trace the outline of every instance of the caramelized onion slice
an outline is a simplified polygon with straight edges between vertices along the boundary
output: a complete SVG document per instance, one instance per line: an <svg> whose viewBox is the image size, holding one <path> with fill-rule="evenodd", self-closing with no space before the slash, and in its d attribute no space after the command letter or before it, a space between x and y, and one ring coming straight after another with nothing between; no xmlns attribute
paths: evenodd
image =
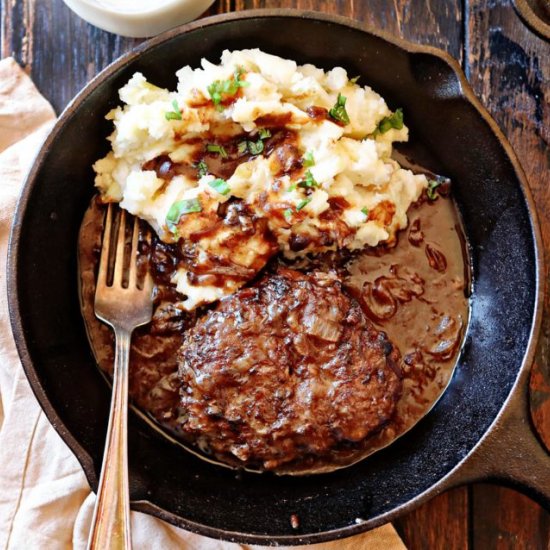
<svg viewBox="0 0 550 550"><path fill-rule="evenodd" d="M339 310L327 304L327 307L319 311L308 305L305 307L302 318L302 324L307 334L331 342L338 342L342 331L341 314Z"/></svg>
<svg viewBox="0 0 550 550"><path fill-rule="evenodd" d="M425 351L433 357L441 361L447 361L453 357L461 341L463 322L462 316L459 315L455 318L445 315L441 320L435 332L435 344L425 347Z"/></svg>

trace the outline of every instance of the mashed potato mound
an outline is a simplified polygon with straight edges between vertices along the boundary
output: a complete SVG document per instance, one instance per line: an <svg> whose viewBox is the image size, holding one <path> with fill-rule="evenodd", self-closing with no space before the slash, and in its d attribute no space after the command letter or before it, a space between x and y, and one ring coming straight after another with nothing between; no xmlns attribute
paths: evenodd
<svg viewBox="0 0 550 550"><path fill-rule="evenodd" d="M183 262L173 281L185 298L182 305L188 310L231 294L253 277L277 250L289 258L341 248L356 249L395 241L396 232L407 225L407 210L427 185L426 177L401 168L391 157L393 141L406 141L409 135L400 110L392 113L381 96L349 76L340 66L326 72L312 65L303 65L254 49L223 53L219 66L202 59L201 68L183 67L177 74L179 87L173 92L154 86L139 72L119 91L124 106L112 110L106 117L114 122L111 153L94 164L97 186L104 202L119 202L121 207L149 222L164 242L179 244L188 263ZM239 203L238 214L232 215L229 207ZM265 220L259 231L257 220Z"/></svg>

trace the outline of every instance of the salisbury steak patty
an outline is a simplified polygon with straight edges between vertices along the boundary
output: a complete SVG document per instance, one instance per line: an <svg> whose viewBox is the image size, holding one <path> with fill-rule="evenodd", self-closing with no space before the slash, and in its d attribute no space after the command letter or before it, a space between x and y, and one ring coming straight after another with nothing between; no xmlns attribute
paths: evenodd
<svg viewBox="0 0 550 550"><path fill-rule="evenodd" d="M342 292L340 282L330 275L319 273L307 275L293 270L280 268L277 273L266 276L254 286L242 290L222 301L217 308L207 313L186 336L181 351L179 372L182 379L182 406L186 413L182 429L189 437L221 459L274 469L283 464L310 456L323 456L347 442L359 442L383 426L392 416L402 388L398 363L399 355L384 333L375 329L355 300Z"/></svg>

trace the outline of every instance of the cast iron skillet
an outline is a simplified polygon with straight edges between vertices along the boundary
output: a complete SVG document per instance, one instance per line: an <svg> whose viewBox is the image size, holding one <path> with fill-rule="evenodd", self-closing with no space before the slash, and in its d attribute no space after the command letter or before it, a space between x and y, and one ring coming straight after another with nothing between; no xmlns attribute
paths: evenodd
<svg viewBox="0 0 550 550"><path fill-rule="evenodd" d="M386 522L451 486L479 479L501 479L523 486L548 506L550 502L550 460L530 429L527 414L527 379L541 321L542 271L541 242L532 200L524 175L505 138L472 93L456 62L436 49L404 43L339 17L285 10L243 12L206 19L165 33L117 61L91 82L67 108L44 145L30 173L19 202L11 238L8 272L9 302L14 334L27 376L47 416L80 461L92 488L96 489L106 429L110 391L92 359L79 310L76 267L76 249L79 224L93 191L91 163L106 153L111 124L104 120L104 114L118 103L117 91L137 69L155 83L174 88L175 70L186 64L197 65L201 56L216 61L223 49L258 47L275 54L327 68L340 64L384 96L392 108L403 107L411 133L410 152L418 163L453 179L454 193L464 219L471 248L474 282L471 321L455 377L440 402L413 430L386 449L352 467L331 474L293 478L235 472L203 462L170 443L135 415L130 419L129 446L132 508L152 514L175 524L212 537L261 544L317 542L349 536ZM290 514L299 516L299 529L291 528Z"/></svg>

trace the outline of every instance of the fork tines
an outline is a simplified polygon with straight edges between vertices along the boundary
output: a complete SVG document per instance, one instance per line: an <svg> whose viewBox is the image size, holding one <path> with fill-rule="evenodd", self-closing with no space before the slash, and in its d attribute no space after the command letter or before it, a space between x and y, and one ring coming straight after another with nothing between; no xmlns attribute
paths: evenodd
<svg viewBox="0 0 550 550"><path fill-rule="evenodd" d="M123 210L109 203L105 219L103 238L97 281L97 286L130 288L144 288L150 284L148 270L140 274L139 256L140 234L140 223L139 218L133 216L133 226L131 236L127 235L127 226L132 217ZM146 240L150 239L151 234L147 233Z"/></svg>

